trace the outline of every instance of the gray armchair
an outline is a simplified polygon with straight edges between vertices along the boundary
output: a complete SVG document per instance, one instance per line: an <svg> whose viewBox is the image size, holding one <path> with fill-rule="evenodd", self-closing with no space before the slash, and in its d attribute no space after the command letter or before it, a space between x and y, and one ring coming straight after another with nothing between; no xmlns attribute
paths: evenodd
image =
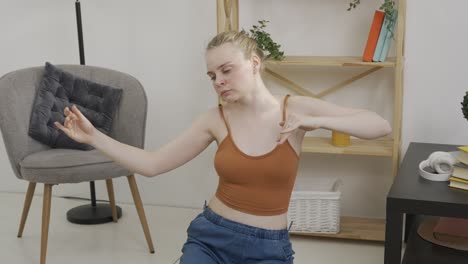
<svg viewBox="0 0 468 264"><path fill-rule="evenodd" d="M117 222L117 213L113 191L112 179L121 176L127 177L133 197L150 252L154 254L154 249L142 203L133 173L120 166L97 150L84 151L69 149L57 149L51 148L31 138L28 134L29 122L36 89L44 73L44 67L33 67L8 73L0 78L0 126L11 166L16 177L29 182L18 233L18 237L22 236L23 231L37 182L44 184L40 263L45 264L46 256L52 192L53 185L101 180L105 180L113 215L113 221ZM120 107L115 114L112 131L110 136L121 142L142 148L144 144L147 107L147 100L145 92L138 80L131 76L117 71L96 67L80 65L59 65L58 67L75 75L95 82L123 89Z"/></svg>

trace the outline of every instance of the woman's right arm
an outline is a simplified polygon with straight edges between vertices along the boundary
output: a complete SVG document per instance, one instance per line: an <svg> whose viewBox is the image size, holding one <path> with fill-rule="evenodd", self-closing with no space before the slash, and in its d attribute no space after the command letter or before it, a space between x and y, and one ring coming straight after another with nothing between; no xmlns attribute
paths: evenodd
<svg viewBox="0 0 468 264"><path fill-rule="evenodd" d="M196 118L189 128L176 138L154 151L148 151L129 145L120 142L104 134L95 128L91 129L87 128L89 122L78 109L72 108L72 113L66 116L71 120L65 122L65 127L58 124L57 126L69 136L77 141L90 144L120 165L131 171L148 177L152 177L174 169L186 163L194 158L210 145L215 138L211 131L211 126L215 109L214 108ZM76 121L76 126L72 121Z"/></svg>

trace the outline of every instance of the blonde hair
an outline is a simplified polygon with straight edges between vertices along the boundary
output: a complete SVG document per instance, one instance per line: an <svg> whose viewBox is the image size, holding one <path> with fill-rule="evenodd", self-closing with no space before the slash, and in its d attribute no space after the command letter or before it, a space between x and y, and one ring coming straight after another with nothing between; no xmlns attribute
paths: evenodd
<svg viewBox="0 0 468 264"><path fill-rule="evenodd" d="M252 38L244 31L236 32L238 31L225 31L227 32L222 32L216 35L208 44L206 49L207 51L222 45L226 43L230 43L234 45L240 49L243 53L246 59L248 59L254 54L260 58L262 62L264 61L265 57L263 50L258 47L256 40ZM263 70L263 62L261 64Z"/></svg>

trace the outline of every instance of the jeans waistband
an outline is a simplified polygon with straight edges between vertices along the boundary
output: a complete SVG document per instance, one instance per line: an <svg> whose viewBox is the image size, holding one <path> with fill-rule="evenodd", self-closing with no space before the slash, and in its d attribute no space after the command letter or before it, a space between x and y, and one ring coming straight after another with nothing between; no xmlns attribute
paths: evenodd
<svg viewBox="0 0 468 264"><path fill-rule="evenodd" d="M287 229L271 230L256 227L237 222L227 219L216 213L207 206L205 201L203 213L202 213L206 219L215 224L232 230L236 232L241 233L259 238L269 239L274 240L284 239L289 237L288 231Z"/></svg>

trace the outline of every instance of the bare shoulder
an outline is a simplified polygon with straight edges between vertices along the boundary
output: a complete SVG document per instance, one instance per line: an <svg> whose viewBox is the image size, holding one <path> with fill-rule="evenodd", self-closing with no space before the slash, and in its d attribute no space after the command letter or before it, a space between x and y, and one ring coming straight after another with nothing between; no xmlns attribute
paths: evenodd
<svg viewBox="0 0 468 264"><path fill-rule="evenodd" d="M298 114L316 116L338 116L354 114L359 112L368 111L363 109L347 107L343 106L333 103L321 99L308 96L291 95L288 101L288 109L293 112Z"/></svg>
<svg viewBox="0 0 468 264"><path fill-rule="evenodd" d="M206 128L211 129L217 124L220 115L219 112L218 106L214 106L216 107L211 107L207 110L198 115L197 119L196 117L196 122L198 122L204 125Z"/></svg>
<svg viewBox="0 0 468 264"><path fill-rule="evenodd" d="M211 107L207 110L203 112L196 118L195 122L198 126L202 126L205 131L209 132L216 140L218 137L218 135L220 131L220 128L223 123L219 110L219 106L215 106Z"/></svg>
<svg viewBox="0 0 468 264"><path fill-rule="evenodd" d="M296 113L296 112L293 105L293 107L291 107L291 98L295 96L292 95L291 94L287 100L287 104L286 109L287 113ZM273 95L280 105L281 104L283 107L284 101L285 99L288 94L273 94Z"/></svg>

